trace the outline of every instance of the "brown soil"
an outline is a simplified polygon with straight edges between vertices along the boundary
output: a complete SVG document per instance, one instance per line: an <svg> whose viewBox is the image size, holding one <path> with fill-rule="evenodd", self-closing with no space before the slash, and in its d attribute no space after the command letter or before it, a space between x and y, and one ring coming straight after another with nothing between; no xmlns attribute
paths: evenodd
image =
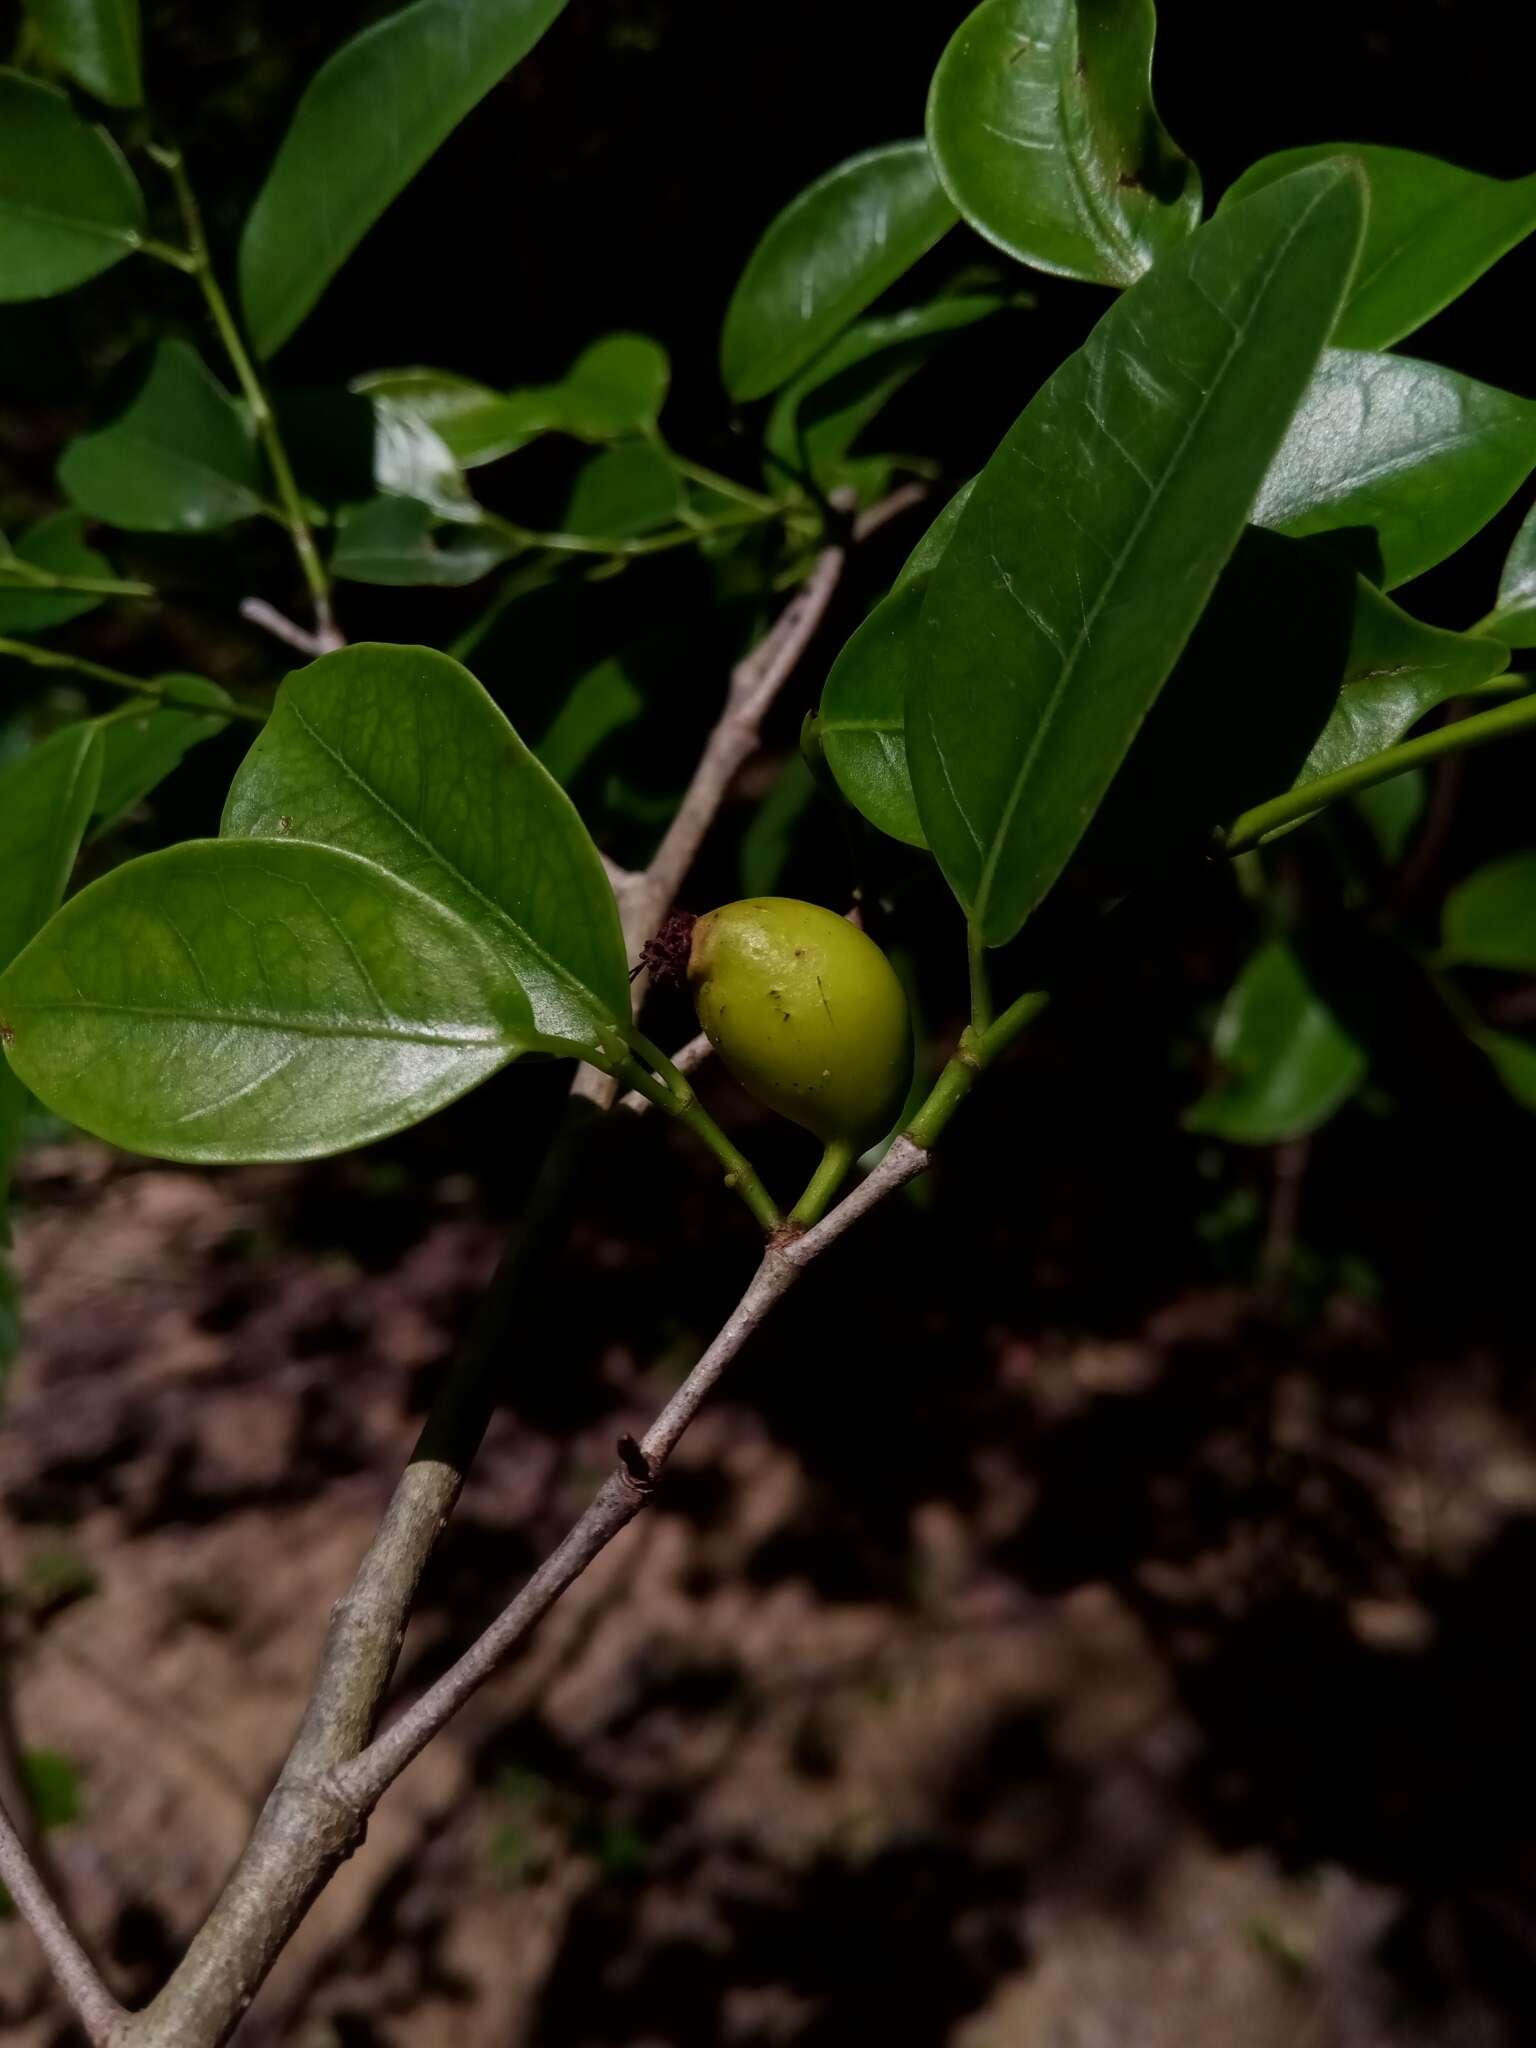
<svg viewBox="0 0 1536 2048"><path fill-rule="evenodd" d="M314 2048L757 2048L874 2042L996 2048L1502 2048L1536 2038L1529 1727L1536 1459L1496 1355L1403 1359L1358 1308L1334 1308L1305 1342L1256 1319L1245 1293L1185 1290L1112 1337L1011 1327L946 1325L918 1290L859 1321L867 1349L840 1362L862 1387L843 1424L814 1404L828 1310L903 1271L910 1224L894 1217L795 1308L688 1438L656 1504L561 1604L525 1653L397 1785L259 1999L241 2039ZM404 1245L378 1250L390 1203L351 1166L195 1176L72 1143L29 1156L18 1258L35 1336L14 1384L0 1444L12 1689L22 1743L68 1755L83 1777L83 1816L48 1839L73 1907L127 1996L148 1994L211 1899L294 1727L328 1609L363 1546L496 1239L460 1179L437 1182ZM502 1410L426 1588L397 1682L408 1696L498 1607L682 1368L743 1261L741 1240L690 1252L687 1174L659 1191L680 1248L639 1248L598 1186L549 1289L574 1309L542 1327L540 1375ZM18 2048L69 2039L21 1928L0 1926L0 2014Z"/></svg>

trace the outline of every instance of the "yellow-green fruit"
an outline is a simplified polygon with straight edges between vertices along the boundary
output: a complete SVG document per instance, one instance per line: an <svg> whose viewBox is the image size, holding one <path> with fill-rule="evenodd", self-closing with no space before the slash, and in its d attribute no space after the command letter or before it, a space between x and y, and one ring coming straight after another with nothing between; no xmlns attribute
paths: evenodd
<svg viewBox="0 0 1536 2048"><path fill-rule="evenodd" d="M912 1073L911 1029L904 990L883 952L859 929L829 910L794 899L766 897L735 902L696 920L687 970L700 1023L728 1070L756 1099L813 1132L825 1142L872 1143L890 1129L902 1105Z"/></svg>

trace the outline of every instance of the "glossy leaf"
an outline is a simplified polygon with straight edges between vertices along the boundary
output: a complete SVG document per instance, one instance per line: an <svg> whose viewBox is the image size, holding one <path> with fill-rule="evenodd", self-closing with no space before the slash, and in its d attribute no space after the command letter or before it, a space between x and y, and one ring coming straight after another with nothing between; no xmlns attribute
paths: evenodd
<svg viewBox="0 0 1536 2048"><path fill-rule="evenodd" d="M1325 356L1265 479L1253 516L1258 523L1292 535L1338 533L1356 566L1389 589L1418 575L1454 553L1500 509L1536 467L1536 403L1412 358L1331 349Z"/></svg>
<svg viewBox="0 0 1536 2048"><path fill-rule="evenodd" d="M842 791L869 822L888 835L916 848L927 845L908 767L905 733L905 699L913 663L921 658L923 605L928 580L921 576L883 599L844 645L829 674L821 699L821 739L825 758Z"/></svg>
<svg viewBox="0 0 1536 2048"><path fill-rule="evenodd" d="M972 478L959 488L935 517L913 548L893 584L893 595L919 579L929 577L937 567L948 547L975 489L978 478Z"/></svg>
<svg viewBox="0 0 1536 2048"><path fill-rule="evenodd" d="M93 807L97 822L92 838L101 836L144 800L171 774L192 748L226 729L231 701L225 690L203 678L189 675L173 678L183 695L183 703L162 708L146 704L143 710L113 717L101 727L103 750L100 784ZM190 708L199 701L206 709Z"/></svg>
<svg viewBox="0 0 1536 2048"><path fill-rule="evenodd" d="M194 533L218 530L262 511L263 472L250 421L192 348L178 339L157 344L145 380L117 418L69 443L59 464L58 478L70 501L90 516L136 531Z"/></svg>
<svg viewBox="0 0 1536 2048"><path fill-rule="evenodd" d="M465 469L493 461L526 445L551 427L549 403L541 389L503 393L448 372L424 368L374 372L355 380L350 389L363 396L385 399L412 411L437 433L455 461Z"/></svg>
<svg viewBox="0 0 1536 2048"><path fill-rule="evenodd" d="M336 578L361 583L399 586L458 587L478 581L506 560L510 550L508 540L493 528L442 524L432 508L401 497L379 497L340 509L331 566Z"/></svg>
<svg viewBox="0 0 1536 2048"><path fill-rule="evenodd" d="M352 1147L414 1123L464 1093L540 1039L526 997L474 925L372 861L319 845L263 839L186 842L117 868L72 899L0 978L0 1013L15 1071L49 1108L108 1141L167 1158L208 1163L310 1157Z"/></svg>
<svg viewBox="0 0 1536 2048"><path fill-rule="evenodd" d="M1532 506L1519 528L1503 566L1495 610L1479 629L1499 638L1503 644L1516 649L1536 646L1536 505Z"/></svg>
<svg viewBox="0 0 1536 2048"><path fill-rule="evenodd" d="M682 498L680 478L665 454L648 444L639 443L606 450L587 461L575 477L563 517L563 530L586 537L628 539L670 525L680 517Z"/></svg>
<svg viewBox="0 0 1536 2048"><path fill-rule="evenodd" d="M926 847L906 755L905 724L908 681L923 650L922 603L928 580L946 548L974 487L974 479L956 492L919 540L887 595L873 610L838 654L824 687L819 714L821 749L842 793L873 826L919 849Z"/></svg>
<svg viewBox="0 0 1536 2048"><path fill-rule="evenodd" d="M934 75L926 119L929 144L944 187L971 226L1016 259L1046 271L1101 284L1128 285L1193 232L1201 217L1200 175L1159 123L1149 81L1156 21L1153 0L985 0L953 34Z"/></svg>
<svg viewBox="0 0 1536 2048"><path fill-rule="evenodd" d="M1450 893L1445 905L1442 924L1444 957L1460 964L1536 974L1536 852L1526 850L1487 864Z"/></svg>
<svg viewBox="0 0 1536 2048"><path fill-rule="evenodd" d="M1353 765L1396 744L1423 716L1508 667L1506 649L1478 635L1453 633L1414 619L1358 575L1352 579L1353 600L1349 651L1337 703L1297 778L1298 786Z"/></svg>
<svg viewBox="0 0 1536 2048"><path fill-rule="evenodd" d="M647 432L656 424L670 382L670 365L665 350L647 336L620 332L598 340L579 355L564 378L550 384L499 392L446 372L424 369L375 372L354 381L353 391L414 414L437 432L460 467L471 467L510 454L545 433L559 432L600 445Z"/></svg>
<svg viewBox="0 0 1536 2048"><path fill-rule="evenodd" d="M0 970L7 966L52 916L62 898L94 800L101 770L101 744L95 726L84 722L64 729L0 770ZM0 1245L9 1240L5 1222L10 1172L26 1098L23 1084L8 1063L0 1062Z"/></svg>
<svg viewBox="0 0 1536 2048"><path fill-rule="evenodd" d="M985 467L924 597L925 654L909 688L908 754L924 835L970 918L991 946L1011 939L1062 870L1199 617L1322 348L1349 278L1362 227L1363 183L1346 166L1302 173L1210 221L1112 306L1083 347L1042 388Z"/></svg>
<svg viewBox="0 0 1536 2048"><path fill-rule="evenodd" d="M845 162L803 191L773 220L749 259L728 305L721 341L721 373L732 397L744 401L765 396L793 376L950 230L958 215L939 184L925 143L918 141L880 147Z"/></svg>
<svg viewBox="0 0 1536 2048"><path fill-rule="evenodd" d="M562 10L565 0L417 0L362 31L327 61L309 84L246 223L239 254L240 294L246 325L259 355L268 356L294 332L366 232L470 110L533 47Z"/></svg>
<svg viewBox="0 0 1536 2048"><path fill-rule="evenodd" d="M307 839L362 855L425 891L485 939L522 991L536 1030L548 1041L589 1047L629 1017L628 965L613 895L601 860L570 801L525 746L477 681L452 658L426 648L362 644L329 655L286 679L271 717L234 778L221 827L224 835Z"/></svg>
<svg viewBox="0 0 1536 2048"><path fill-rule="evenodd" d="M52 55L81 86L112 106L137 107L143 100L141 69L141 29L139 0L26 0L27 7Z"/></svg>
<svg viewBox="0 0 1536 2048"><path fill-rule="evenodd" d="M1209 604L1131 748L1092 827L1085 853L1115 869L1138 869L1177 850L1193 850L1246 808L1389 747L1430 710L1504 667L1504 649L1481 637L1448 633L1417 621L1318 544L1249 529L1223 570Z"/></svg>
<svg viewBox="0 0 1536 2048"><path fill-rule="evenodd" d="M49 589L29 581L14 564L22 563L58 576L93 580L113 578L112 564L83 541L85 518L78 512L62 512L42 520L17 537L13 553L0 541L0 634L19 638L44 633L87 613L105 601L99 596L74 591Z"/></svg>
<svg viewBox="0 0 1536 2048"><path fill-rule="evenodd" d="M1222 201L1229 204L1302 167L1347 154L1363 166L1371 189L1367 232L1356 280L1334 338L1340 347L1383 350L1422 326L1536 228L1536 174L1505 182L1415 152L1376 145L1349 143L1291 148L1261 159L1240 176Z"/></svg>
<svg viewBox="0 0 1536 2048"><path fill-rule="evenodd" d="M1187 1128L1238 1143L1274 1144L1306 1135L1324 1123L1359 1088L1368 1067L1365 1052L1318 996L1292 948L1277 940L1264 946L1248 963L1221 1009L1214 1040L1215 1057L1224 1071L1220 1080L1185 1114Z"/></svg>
<svg viewBox="0 0 1536 2048"><path fill-rule="evenodd" d="M858 437L947 339L994 315L1007 303L996 295L973 294L942 299L900 313L860 321L844 333L777 397L764 436L770 483L778 487L788 475L809 474L821 487L830 487Z"/></svg>
<svg viewBox="0 0 1536 2048"><path fill-rule="evenodd" d="M0 303L49 297L85 283L139 247L145 222L143 197L119 150L103 130L80 119L64 93L13 70L0 68Z"/></svg>

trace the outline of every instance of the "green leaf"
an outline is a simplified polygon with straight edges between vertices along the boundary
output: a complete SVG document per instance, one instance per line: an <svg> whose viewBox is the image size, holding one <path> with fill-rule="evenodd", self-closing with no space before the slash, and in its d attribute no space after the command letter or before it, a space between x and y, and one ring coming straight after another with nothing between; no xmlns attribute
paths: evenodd
<svg viewBox="0 0 1536 2048"><path fill-rule="evenodd" d="M1504 650L1484 638L1448 633L1412 618L1363 578L1314 543L1249 528L1222 572L1212 598L1116 776L1084 847L1089 859L1137 870L1177 849L1193 850L1237 814L1277 793L1353 764L1395 743L1419 717L1504 667Z"/></svg>
<svg viewBox="0 0 1536 2048"><path fill-rule="evenodd" d="M1403 357L1330 349L1324 357L1266 477L1253 514L1255 522L1292 535L1339 533L1357 567L1389 589L1418 575L1453 554L1503 506L1536 466L1536 404L1429 363Z"/></svg>
<svg viewBox="0 0 1536 2048"><path fill-rule="evenodd" d="M66 578L111 579L113 567L100 553L84 544L85 517L77 512L61 512L36 523L18 537L13 554L0 543L0 634L21 638L44 633L87 613L105 601L100 596L38 586L7 565L18 561Z"/></svg>
<svg viewBox="0 0 1536 2048"><path fill-rule="evenodd" d="M948 232L957 217L936 176L926 143L918 141L884 146L847 161L804 190L771 223L749 259L728 305L721 340L721 376L731 396L742 401L763 397L789 379Z"/></svg>
<svg viewBox="0 0 1536 2048"><path fill-rule="evenodd" d="M114 1144L172 1159L211 1163L304 1158L347 1149L412 1124L464 1093L542 1038L522 989L474 925L371 860L297 840L236 839L184 843L119 867L70 900L0 979L0 1019L17 1076L58 1114Z"/></svg>
<svg viewBox="0 0 1536 2048"><path fill-rule="evenodd" d="M27 7L52 55L79 84L109 105L131 108L142 104L141 29L138 0L27 0Z"/></svg>
<svg viewBox="0 0 1536 2048"><path fill-rule="evenodd" d="M1006 302L996 295L973 294L937 300L928 305L855 323L780 393L772 409L764 436L765 450L778 461L768 463L770 483L781 484L786 474L808 473L822 488L831 486L856 439L947 339L998 312Z"/></svg>
<svg viewBox="0 0 1536 2048"><path fill-rule="evenodd" d="M678 474L664 453L648 444L639 443L608 449L586 461L574 480L562 521L563 531L586 537L622 539L632 538L674 523L681 516L682 492Z"/></svg>
<svg viewBox="0 0 1536 2048"><path fill-rule="evenodd" d="M893 584L893 595L919 579L929 577L937 567L947 549L979 479L973 477L958 489L932 521L912 550Z"/></svg>
<svg viewBox="0 0 1536 2048"><path fill-rule="evenodd" d="M477 681L453 659L429 648L362 644L329 655L286 679L271 717L234 778L221 829L227 837L288 835L361 854L430 895L493 947L505 973L519 984L536 1030L548 1041L590 1047L630 1018L628 964L611 887L595 847L566 795L528 750Z"/></svg>
<svg viewBox="0 0 1536 2048"><path fill-rule="evenodd" d="M1503 182L1415 152L1376 145L1349 143L1291 148L1266 157L1248 168L1225 195L1222 205L1238 200L1299 168L1347 154L1363 166L1371 189L1367 233L1353 289L1333 339L1341 348L1384 350L1423 325L1536 228L1536 174Z"/></svg>
<svg viewBox="0 0 1536 2048"><path fill-rule="evenodd" d="M58 479L70 501L89 515L133 531L209 533L261 512L263 473L250 421L190 346L178 339L157 343L144 381L123 411L109 423L70 442L59 464Z"/></svg>
<svg viewBox="0 0 1536 2048"><path fill-rule="evenodd" d="M388 400L415 413L437 433L455 461L465 469L491 462L519 449L551 428L550 403L541 389L503 393L448 372L424 367L374 372L354 380L350 389L359 395Z"/></svg>
<svg viewBox="0 0 1536 2048"><path fill-rule="evenodd" d="M669 387L670 367L666 352L653 340L641 334L619 333L601 339L584 350L558 385L544 388L543 396L553 416L551 424L570 435L593 442L606 442L645 432L656 424Z"/></svg>
<svg viewBox="0 0 1536 2048"><path fill-rule="evenodd" d="M1191 234L1202 216L1200 176L1159 122L1149 86L1156 13L1149 0L985 0L951 38L934 75L926 120L929 145L944 187L971 226L1016 259L1046 271L1101 284L1128 285Z"/></svg>
<svg viewBox="0 0 1536 2048"><path fill-rule="evenodd" d="M1532 506L1518 530L1503 566L1495 610L1479 629L1496 637L1512 650L1536 646L1536 505Z"/></svg>
<svg viewBox="0 0 1536 2048"><path fill-rule="evenodd" d="M505 536L492 527L443 526L432 508L401 497L380 497L340 508L330 569L338 579L368 584L402 586L458 587L478 581L507 559L511 549Z"/></svg>
<svg viewBox="0 0 1536 2048"><path fill-rule="evenodd" d="M644 335L620 333L602 338L581 353L563 380L502 393L445 372L422 368L371 373L354 381L351 390L413 414L436 432L460 467L472 467L514 452L545 433L559 432L594 443L605 443L649 432L655 425L671 379L669 360L660 345Z"/></svg>
<svg viewBox="0 0 1536 2048"><path fill-rule="evenodd" d="M412 408L383 396L375 396L371 402L374 419L373 452L373 479L380 493L407 498L424 504L444 520L474 525L483 518L482 510L471 495L461 469L442 438Z"/></svg>
<svg viewBox="0 0 1536 2048"><path fill-rule="evenodd" d="M1318 1128L1358 1089L1369 1064L1364 1051L1314 991L1293 949L1273 940L1251 958L1226 1000L1217 1023L1213 1051L1225 1074L1184 1116L1187 1128L1238 1143L1273 1144L1300 1137Z"/></svg>
<svg viewBox="0 0 1536 2048"><path fill-rule="evenodd" d="M827 762L848 801L878 830L919 849L927 845L914 794L905 738L905 700L909 679L922 654L922 614L928 579L919 577L893 591L876 606L839 653L825 684L821 702L821 740Z"/></svg>
<svg viewBox="0 0 1536 2048"><path fill-rule="evenodd" d="M240 296L248 331L259 355L269 356L295 331L365 233L471 109L533 47L562 10L565 0L417 0L362 31L327 61L309 84L244 228L239 257Z"/></svg>
<svg viewBox="0 0 1536 2048"><path fill-rule="evenodd" d="M876 829L916 847L926 848L907 759L904 725L909 682L923 651L922 604L928 580L948 545L973 490L974 479L956 492L919 540L888 593L839 652L824 687L819 714L822 751L843 794Z"/></svg>
<svg viewBox="0 0 1536 2048"><path fill-rule="evenodd" d="M97 791L103 753L97 728L88 722L67 727L0 770L0 969L7 966L51 917L63 895ZM9 1064L0 1064L0 1245L9 1240L5 1222L10 1173L26 1093Z"/></svg>
<svg viewBox="0 0 1536 2048"><path fill-rule="evenodd" d="M145 222L143 197L119 150L102 129L80 120L64 93L10 69L0 68L0 303L51 297L97 276L140 246Z"/></svg>
<svg viewBox="0 0 1536 2048"><path fill-rule="evenodd" d="M1411 617L1361 577L1352 578L1353 598L1349 651L1337 703L1297 777L1296 787L1351 766L1394 745L1427 714L1508 667L1506 649L1478 635L1448 632Z"/></svg>
<svg viewBox="0 0 1536 2048"><path fill-rule="evenodd" d="M1515 1035L1492 1031L1481 1031L1476 1036L1476 1042L1492 1063L1500 1080L1514 1100L1526 1109L1536 1110L1536 1044Z"/></svg>
<svg viewBox="0 0 1536 2048"><path fill-rule="evenodd" d="M136 807L178 766L185 755L195 746L225 730L232 701L219 686L202 678L189 675L160 679L177 683L183 703L163 708L149 706L110 718L101 727L103 753L100 783L93 808L97 824L92 838L99 838ZM207 710L183 708L189 698L206 704Z"/></svg>
<svg viewBox="0 0 1536 2048"><path fill-rule="evenodd" d="M1010 940L1062 871L1205 605L1323 345L1348 282L1363 223L1363 180L1343 165L1302 173L1207 223L1112 305L1087 342L1039 391L983 471L930 582L922 611L927 650L909 687L908 755L924 833L955 893L990 946Z"/></svg>
<svg viewBox="0 0 1536 2048"><path fill-rule="evenodd" d="M538 760L562 787L569 788L588 761L608 739L634 722L644 710L644 697L629 675L622 654L606 658L577 680L535 749Z"/></svg>
<svg viewBox="0 0 1536 2048"><path fill-rule="evenodd" d="M1520 972L1536 972L1536 851L1523 851L1485 865L1450 893L1444 908L1442 926L1444 956L1455 963Z"/></svg>

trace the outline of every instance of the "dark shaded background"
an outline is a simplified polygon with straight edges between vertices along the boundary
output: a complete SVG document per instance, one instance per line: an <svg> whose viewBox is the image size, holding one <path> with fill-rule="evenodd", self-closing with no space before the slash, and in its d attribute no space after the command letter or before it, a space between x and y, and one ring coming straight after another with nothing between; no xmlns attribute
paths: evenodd
<svg viewBox="0 0 1536 2048"><path fill-rule="evenodd" d="M1372 1087L1310 1146L1293 1218L1272 1157L1212 1148L1182 1132L1213 1008L1255 933L1226 873L1194 870L1153 891L947 1143L933 1183L829 1261L742 1363L705 1462L677 1474L655 1520L687 1553L646 1644L614 1659L597 1734L544 1697L498 1696L464 1737L482 1805L518 1770L555 1789L557 1872L510 1889L509 1923L577 1871L545 1952L522 1965L517 2023L443 1983L440 1948L472 1876L432 1893L427 1850L405 1859L269 2029L312 2011L346 2044L435 2042L439 2005L478 2043L944 2042L1010 1991L1035 1998L1084 1897L1128 1947L1083 1950L1080 2017L999 2021L988 2042L1199 2041L1199 1995L1162 1984L1149 1957L1207 1953L1155 1909L1192 1853L1209 1861L1218 1906L1254 1858L1284 1903L1373 1886L1370 1925L1321 1916L1295 1953L1274 1936L1275 2011L1254 2004L1247 2041L1311 2038L1343 2048L1512 2048L1536 2037L1536 1670L1530 1651L1534 1133L1446 1024L1396 940L1430 934L1442 891L1484 857L1530 838L1530 753L1470 761L1444 789L1433 861L1371 902L1341 906L1327 839L1300 834L1276 858L1374 1049ZM147 1570L158 1531L196 1547L245 1516L275 1553L346 1487L384 1487L468 1308L474 1277L559 1111L563 1077L524 1069L367 1159L205 1183L229 1210L199 1262L148 1230L135 1280L213 1342L196 1406L176 1403L137 1327L115 1328L61 1248L80 1233L107 1271L124 1214L194 1180L55 1150L33 1163L21 1259L51 1306L17 1381L7 1489L19 1559L68 1537L112 1588ZM577 5L389 212L276 367L295 386L419 360L505 384L551 377L597 332L638 326L674 355L673 441L746 476L751 462L712 370L721 307L761 224L806 180L860 147L918 131L928 72L961 10L945 4ZM571 1242L533 1310L479 1487L435 1570L401 1684L428 1678L580 1504L584 1476L733 1299L751 1244L693 1152L647 1124L625 1129L592 1168ZM1284 144L1355 138L1414 146L1502 176L1536 167L1536 14L1502 4L1170 5L1159 10L1158 103L1214 195L1253 157ZM711 1833L703 1779L665 1764L676 1731L776 1725L748 1638L787 1587L827 1616L879 1613L899 1646L951 1628L1026 1667L1099 1600L1137 1647L1086 1659L1030 1706L989 1663L973 1686L997 1711L925 1726L919 1754L945 1758L928 1805L868 1849L833 1840L801 1867L778 1865L749 1824ZM152 5L151 79L227 245L302 81L369 9ZM45 502L55 451L138 334L189 313L177 278L122 268L84 295L0 320L0 479L15 502ZM974 345L964 376L930 372L902 405L903 440L967 475L1104 300L1044 279L1037 311ZM647 586L678 632L627 765L665 794L709 715L729 648L702 641L685 568ZM255 678L272 656L229 624L227 597L283 563L234 546L209 596L193 563L165 617L131 631L111 652ZM1528 256L1514 258L1408 346L1485 379L1533 394ZM864 563L689 887L698 905L736 893L740 834L836 648L911 536ZM190 1913L155 1850L101 1910L127 1981L148 1987ZM475 597L348 589L352 634L447 639ZM1485 612L1514 515L1405 601L1450 625ZM919 884L904 922L938 1034L953 1026L952 933ZM284 1416L285 1456L265 1478L211 1448L221 1402ZM855 1767L809 1709L784 1736L786 1777L833 1787ZM839 833L813 817L789 882L833 902L847 891ZM778 1182L806 1167L797 1136L767 1127L715 1080L715 1099ZM222 790L186 776L167 792L160 830L207 830ZM788 1504L760 1507L737 1453L764 1442L797 1476ZM39 1659L90 1625L91 1600L32 1615L27 1654ZM1137 1699L1134 1737L1078 1743L1070 1716ZM543 685L515 640L491 682L516 717ZM722 1586L736 1597L742 1649L700 1648ZM931 1522L955 1517L954 1585L935 1594ZM289 1616L301 1675L322 1608ZM407 1309L431 1327L416 1354L390 1338ZM378 1989L404 1952L417 1959L393 2007ZM530 1504L514 1476L543 1462L556 1477ZM216 1629L259 1666L231 1601ZM658 1035L686 1036L682 1011L660 1007ZM445 1856L464 1817L425 1836ZM1249 1942L1241 1904L1224 1955Z"/></svg>

